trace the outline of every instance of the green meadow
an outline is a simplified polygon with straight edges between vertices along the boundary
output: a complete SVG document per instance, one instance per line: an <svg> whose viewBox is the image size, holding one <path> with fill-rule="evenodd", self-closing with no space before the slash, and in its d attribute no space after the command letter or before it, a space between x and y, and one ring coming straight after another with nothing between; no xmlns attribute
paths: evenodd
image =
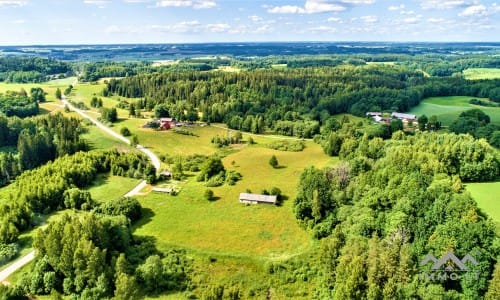
<svg viewBox="0 0 500 300"><path fill-rule="evenodd" d="M500 226L500 198L497 196L500 195L500 182L492 182L490 183L470 183L466 184L466 188L471 194L476 201L479 207L483 212L487 214Z"/></svg>
<svg viewBox="0 0 500 300"><path fill-rule="evenodd" d="M124 195L143 180L137 179L115 176L108 174L100 174L93 183L87 190L91 193L92 198L98 202L106 202L118 199Z"/></svg>
<svg viewBox="0 0 500 300"><path fill-rule="evenodd" d="M0 82L0 93L4 93L7 91L19 91L22 89L26 90L29 94L30 89L35 87L39 87L43 89L46 93L46 100L49 102L56 101L55 94L57 88L60 88L62 91L74 81L76 77L68 77L68 78L49 81L44 83L10 83Z"/></svg>
<svg viewBox="0 0 500 300"><path fill-rule="evenodd" d="M409 113L419 116L424 114L428 116L436 115L441 123L445 126L449 126L453 121L457 119L461 112L471 109L476 108L480 109L490 116L492 123L500 125L500 107L488 107L469 104L469 100L476 97L462 96L452 96L450 97L433 97L425 99L417 106L411 109ZM483 98L479 98L477 99L488 100Z"/></svg>
<svg viewBox="0 0 500 300"><path fill-rule="evenodd" d="M496 79L500 78L500 68L471 68L463 71L463 74L465 78L470 80L491 79Z"/></svg>
<svg viewBox="0 0 500 300"><path fill-rule="evenodd" d="M298 225L292 210L293 199L296 195L296 185L304 168L311 165L321 167L334 164L337 160L326 156L318 145L308 142L304 152L285 152L268 149L260 145L248 146L226 156L223 160L226 169L239 171L243 177L235 186L225 186L213 188L216 200L207 202L202 195L207 188L203 183L196 181L196 175L192 174L184 181L176 183L181 191L177 196L153 193L139 199L147 216L135 224L135 234L156 237L159 249L167 249L174 245L206 253L216 253L232 256L256 256L270 258L283 258L306 251L312 243L308 233ZM281 189L285 199L282 206L262 205L246 205L239 203L239 193L248 189L259 194L263 189L270 189L275 186ZM281 168L273 169L268 163L273 153L277 158Z"/></svg>

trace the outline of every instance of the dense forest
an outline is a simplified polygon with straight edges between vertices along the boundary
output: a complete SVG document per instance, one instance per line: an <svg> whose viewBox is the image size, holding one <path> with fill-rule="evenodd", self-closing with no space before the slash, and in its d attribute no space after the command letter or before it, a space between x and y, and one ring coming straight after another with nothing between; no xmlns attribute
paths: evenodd
<svg viewBox="0 0 500 300"><path fill-rule="evenodd" d="M0 116L0 147L16 147L17 154L6 152L0 153L0 184L3 185L8 183L25 170L30 170L56 158L81 151L88 150L87 143L79 137L84 131L80 121L75 118L68 118L59 113L58 114L41 116L34 118L29 118L21 119L17 117L4 117Z"/></svg>
<svg viewBox="0 0 500 300"><path fill-rule="evenodd" d="M331 115L347 112L363 117L367 111L406 111L419 104L422 99L433 96L464 95L489 98L493 101L500 101L500 80L469 81L459 77L425 77L422 72L412 70L403 66L369 65L364 66L342 65L337 67L302 68L297 69L244 71L236 73L220 72L184 72L145 74L109 81L104 94L115 94L126 97L141 98L140 105L142 109L153 110L157 105L164 104L170 116L183 120L193 121L198 119L198 111L202 114L201 120L209 122L225 122L230 128L257 133L262 132L265 126L280 134L310 138L319 132L319 126L324 124Z"/></svg>
<svg viewBox="0 0 500 300"><path fill-rule="evenodd" d="M51 59L30 56L28 57L0 57L0 81L15 83L26 83L43 82L52 77L61 75L65 77L72 74L72 66L68 63Z"/></svg>
<svg viewBox="0 0 500 300"><path fill-rule="evenodd" d="M322 249L320 255L323 279L317 293L318 298L339 299L407 299L411 298L430 299L480 299L488 289L488 285L499 251L495 244L495 226L477 207L475 202L465 190L462 182L499 179L499 153L483 141L476 141L469 135L422 133L412 136L405 136L402 131L394 133L391 140L351 135L341 143L339 154L342 162L333 167L320 170L313 167L307 169L302 173L294 206L296 217L306 227L312 229L314 236L322 240ZM419 277L419 262L430 252L442 255L448 250L452 250L457 256L462 257L469 253L480 263L469 266L479 274L477 279L468 279L464 276L457 280L447 279L440 282L422 281ZM497 287L492 284L490 288L493 293ZM347 132L353 129L344 127L342 131Z"/></svg>

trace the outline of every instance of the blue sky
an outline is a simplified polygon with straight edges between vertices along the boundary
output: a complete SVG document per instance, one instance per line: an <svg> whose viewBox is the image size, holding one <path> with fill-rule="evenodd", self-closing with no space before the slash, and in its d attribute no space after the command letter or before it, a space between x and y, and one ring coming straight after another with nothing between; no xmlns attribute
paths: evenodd
<svg viewBox="0 0 500 300"><path fill-rule="evenodd" d="M500 41L500 4L493 0L319 0L157 0L0 0L0 45L62 44L153 43L219 42L271 41Z"/></svg>

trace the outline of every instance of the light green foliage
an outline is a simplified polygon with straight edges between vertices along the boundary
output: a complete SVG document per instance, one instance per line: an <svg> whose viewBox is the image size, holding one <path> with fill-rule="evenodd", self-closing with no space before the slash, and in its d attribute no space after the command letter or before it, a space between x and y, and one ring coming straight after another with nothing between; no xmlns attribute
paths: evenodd
<svg viewBox="0 0 500 300"><path fill-rule="evenodd" d="M463 71L463 73L464 77L470 80L489 79L499 79L500 77L500 69L498 68L470 68Z"/></svg>
<svg viewBox="0 0 500 300"><path fill-rule="evenodd" d="M305 145L304 141L284 140L279 140L281 141L277 141L266 144L267 147L271 149L283 151L286 151L299 152L305 149Z"/></svg>

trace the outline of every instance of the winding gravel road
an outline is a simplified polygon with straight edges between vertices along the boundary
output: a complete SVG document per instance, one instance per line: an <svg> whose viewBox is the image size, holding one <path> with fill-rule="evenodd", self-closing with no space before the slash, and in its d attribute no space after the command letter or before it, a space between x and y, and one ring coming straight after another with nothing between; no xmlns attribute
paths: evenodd
<svg viewBox="0 0 500 300"><path fill-rule="evenodd" d="M130 140L119 134L115 132L105 125L97 120L93 118L83 111L77 108L68 101L64 95L61 100L63 104L83 117L89 120L93 123L99 128L108 134L120 140L129 145L131 144ZM0 282L5 283L6 279L12 274L31 261L35 258L35 251L31 251L26 255L20 258L5 269L0 272ZM136 148L147 155L158 172L160 168L160 160L152 151L141 145L137 145ZM123 196L127 197L131 197L139 193L147 184L146 180L142 180L139 184L126 194ZM76 85L77 81L76 80L73 84L74 87Z"/></svg>

